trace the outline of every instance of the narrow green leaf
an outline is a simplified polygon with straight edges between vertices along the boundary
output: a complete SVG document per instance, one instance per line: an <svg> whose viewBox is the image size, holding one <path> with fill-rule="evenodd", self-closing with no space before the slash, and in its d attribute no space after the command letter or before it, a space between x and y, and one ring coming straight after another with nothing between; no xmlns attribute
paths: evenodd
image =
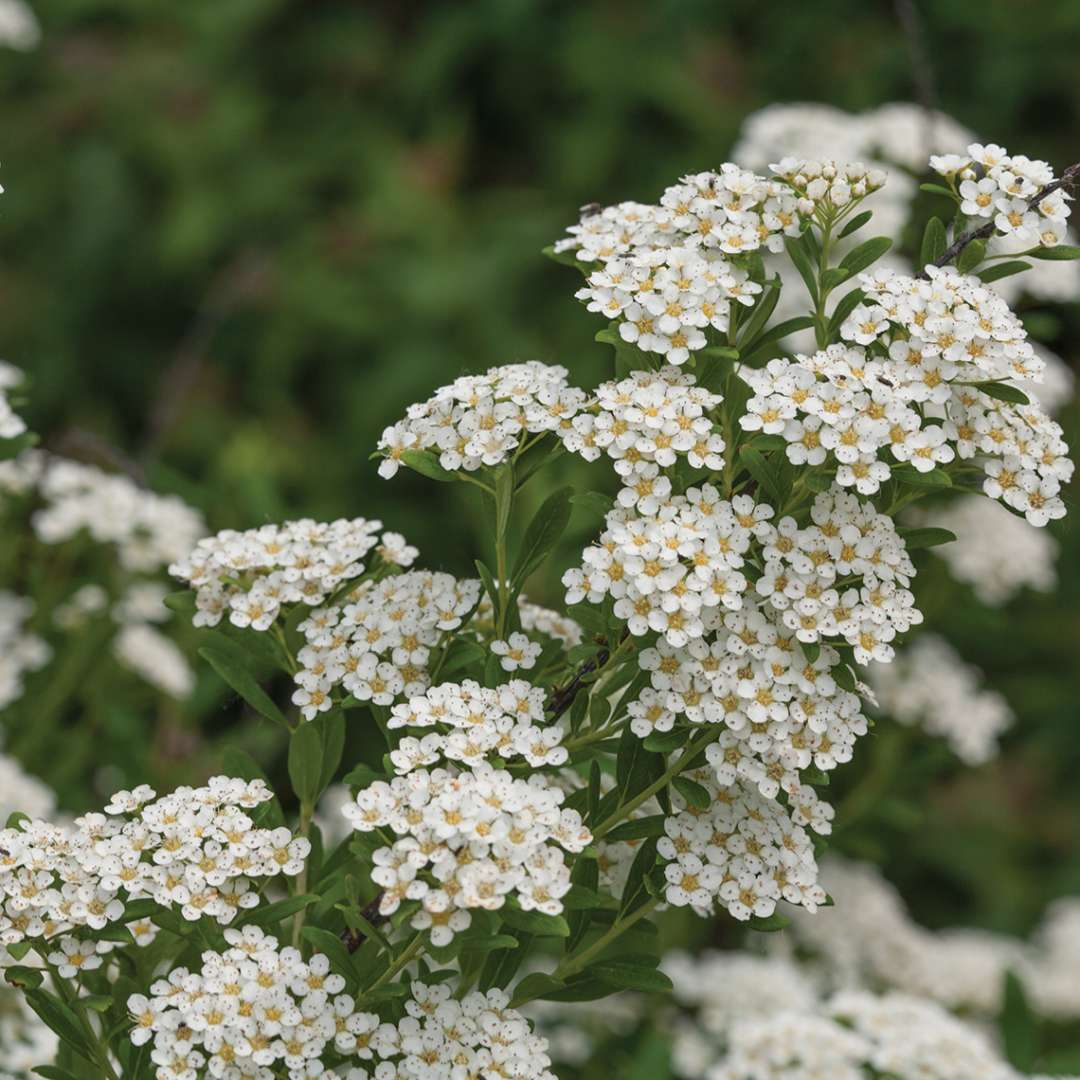
<svg viewBox="0 0 1080 1080"><path fill-rule="evenodd" d="M923 235L920 252L920 266L925 266L936 262L944 253L948 246L946 228L942 221L936 217L932 217L927 224Z"/></svg>
<svg viewBox="0 0 1080 1080"><path fill-rule="evenodd" d="M802 238L797 239L789 237L785 239L785 249L794 266L802 278L812 302L815 306L818 301L818 294L816 276L816 270L802 243Z"/></svg>
<svg viewBox="0 0 1080 1080"><path fill-rule="evenodd" d="M783 502L783 496L779 484L772 467L760 452L746 445L739 450L739 461L776 504Z"/></svg>
<svg viewBox="0 0 1080 1080"><path fill-rule="evenodd" d="M970 384L981 392L993 398L1013 404L1026 405L1030 404L1030 399L1022 390L1010 384L998 381L988 381Z"/></svg>
<svg viewBox="0 0 1080 1080"><path fill-rule="evenodd" d="M968 274L972 273L983 260L986 252L986 241L977 239L970 242L963 250L957 260L957 268L961 273Z"/></svg>
<svg viewBox="0 0 1080 1080"><path fill-rule="evenodd" d="M651 837L659 837L664 835L664 823L667 815L656 814L630 820L616 826L603 837L606 842L618 842L641 839Z"/></svg>
<svg viewBox="0 0 1080 1080"><path fill-rule="evenodd" d="M955 534L944 528L927 527L904 530L900 530L899 533L908 551L924 549L954 542L957 538Z"/></svg>
<svg viewBox="0 0 1080 1080"><path fill-rule="evenodd" d="M1014 972L1010 971L1005 976L1001 1022L1001 1035L1006 1057L1010 1064L1025 1073L1032 1071L1039 1049L1040 1038L1037 1020L1031 1009L1023 984Z"/></svg>
<svg viewBox="0 0 1080 1080"><path fill-rule="evenodd" d="M838 235L838 239L843 239L855 232L867 223L873 216L872 211L866 210L851 218Z"/></svg>
<svg viewBox="0 0 1080 1080"><path fill-rule="evenodd" d="M684 745L688 732L679 730L662 733L655 732L644 739L643 744L646 749L653 752L666 754L678 749Z"/></svg>
<svg viewBox="0 0 1080 1080"><path fill-rule="evenodd" d="M1061 244L1050 247L1042 247L1022 253L1027 257L1043 260L1056 261L1070 261L1080 259L1080 246Z"/></svg>
<svg viewBox="0 0 1080 1080"><path fill-rule="evenodd" d="M982 283L990 283L1022 272L1031 268L1030 264L1021 260L1015 260L998 263L977 274Z"/></svg>
<svg viewBox="0 0 1080 1080"><path fill-rule="evenodd" d="M202 646L198 651L198 655L207 661L224 682L234 690L238 696L263 717L287 728L289 723L278 707L262 689L248 667L241 662L242 652L238 647L234 653L219 644Z"/></svg>
<svg viewBox="0 0 1080 1080"><path fill-rule="evenodd" d="M254 925L262 927L274 926L321 899L317 894L300 894L268 904L264 904L243 913L237 920L235 926Z"/></svg>
<svg viewBox="0 0 1080 1080"><path fill-rule="evenodd" d="M586 968L582 975L598 977L620 989L635 990L648 993L669 993L674 988L671 980L651 964L634 962L632 958L620 957L610 960L600 961Z"/></svg>
<svg viewBox="0 0 1080 1080"><path fill-rule="evenodd" d="M892 245L892 239L885 237L875 237L867 240L849 252L841 259L840 267L846 270L852 275L859 273L869 267L890 249Z"/></svg>
<svg viewBox="0 0 1080 1080"><path fill-rule="evenodd" d="M921 183L919 186L922 191L934 194L946 196L951 199L957 198L952 190L942 185L934 183Z"/></svg>
<svg viewBox="0 0 1080 1080"><path fill-rule="evenodd" d="M535 972L523 977L514 988L510 1007L518 1008L525 1003L541 997L551 992L563 989L565 985L563 981L545 973Z"/></svg>
<svg viewBox="0 0 1080 1080"><path fill-rule="evenodd" d="M318 731L313 723L301 723L291 735L288 754L288 770L291 783L294 791L302 802L313 805L321 793L320 784L323 771L322 757L323 753L322 741Z"/></svg>
<svg viewBox="0 0 1080 1080"><path fill-rule="evenodd" d="M507 905L499 910L499 915L508 927L540 937L569 937L570 929L566 919L561 916L548 915L534 910L526 911Z"/></svg>
<svg viewBox="0 0 1080 1080"><path fill-rule="evenodd" d="M519 587L550 553L562 535L570 519L572 487L566 486L556 490L542 503L526 529L516 565L511 575L515 588Z"/></svg>
<svg viewBox="0 0 1080 1080"><path fill-rule="evenodd" d="M689 805L699 809L707 809L711 804L711 799L707 789L700 784L683 776L675 776L672 781L673 786Z"/></svg>
<svg viewBox="0 0 1080 1080"><path fill-rule="evenodd" d="M427 450L406 449L400 455L401 462L409 468L429 479L441 482L448 482L456 479L456 474L442 467L435 452Z"/></svg>

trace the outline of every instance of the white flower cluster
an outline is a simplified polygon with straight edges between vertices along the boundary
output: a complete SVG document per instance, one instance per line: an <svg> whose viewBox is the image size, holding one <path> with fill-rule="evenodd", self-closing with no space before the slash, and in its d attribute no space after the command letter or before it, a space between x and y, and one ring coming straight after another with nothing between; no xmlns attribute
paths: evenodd
<svg viewBox="0 0 1080 1080"><path fill-rule="evenodd" d="M523 781L482 761L466 772L419 769L403 777L370 785L343 812L355 829L366 832L387 826L398 836L393 845L375 850L372 878L383 890L379 912L391 915L404 900L420 900L422 906L410 923L417 930L430 930L434 945L443 945L471 924L468 908L499 909L512 894L523 909L558 915L562 910L561 900L571 885L561 848L577 854L592 840L578 812L560 808L565 794L538 773Z"/></svg>
<svg viewBox="0 0 1080 1080"><path fill-rule="evenodd" d="M0 4L0 45L21 51L31 50L39 44L41 37L41 30L37 18L29 5L22 0L3 0Z"/></svg>
<svg viewBox="0 0 1080 1080"><path fill-rule="evenodd" d="M195 587L197 611L193 622L198 626L216 626L227 612L231 624L260 631L269 630L285 605L303 603L313 607L323 603L329 595L366 571L364 560L374 548L387 561L409 566L419 552L406 546L399 534L387 533L379 540L380 521L358 518L322 523L307 519L265 525L245 532L226 530L201 540L168 568L171 575Z"/></svg>
<svg viewBox="0 0 1080 1080"><path fill-rule="evenodd" d="M29 1007L20 991L8 985L3 977L4 959L0 953L0 1080L32 1080L41 1074L31 1071L45 1062L55 1060L59 1045L58 1037Z"/></svg>
<svg viewBox="0 0 1080 1080"><path fill-rule="evenodd" d="M403 737L390 755L397 772L405 774L443 759L474 767L493 755L503 759L521 758L534 767L563 765L569 756L562 744L565 732L560 725L544 726L544 689L517 678L496 688L486 688L471 680L460 683L444 683L393 707L387 726L391 729L436 729L419 738L412 736Z"/></svg>
<svg viewBox="0 0 1080 1080"><path fill-rule="evenodd" d="M893 992L879 995L862 989L844 990L826 998L807 972L789 960L712 952L696 957L677 955L665 962L680 1004L694 1012L676 1021L672 1060L677 1074L691 1080L864 1080L883 1075L906 1080L1021 1080L980 1029L956 1018L925 997Z"/></svg>
<svg viewBox="0 0 1080 1080"><path fill-rule="evenodd" d="M883 187L887 177L884 170L858 161L850 162L827 160L804 159L788 156L770 167L772 172L786 182L796 194L799 213L808 217L821 212L831 216Z"/></svg>
<svg viewBox="0 0 1080 1080"><path fill-rule="evenodd" d="M881 711L907 726L919 725L929 734L944 738L957 756L967 765L979 765L997 756L999 736L1014 723L1015 717L1007 701L999 694L982 686L982 672L965 663L953 647L940 636L928 634L920 637L900 652L892 664L871 666L869 680Z"/></svg>
<svg viewBox="0 0 1080 1080"><path fill-rule="evenodd" d="M603 383L597 388L595 403L586 411L580 412L560 435L566 448L592 462L604 454L614 460L616 471L629 486L642 479L655 482L661 470L673 465L683 456L693 468L719 469L723 466L724 440L709 414L724 398L695 384L693 376L669 365L655 371L635 370L625 379Z"/></svg>
<svg viewBox="0 0 1080 1080"><path fill-rule="evenodd" d="M1005 973L1017 972L1038 1014L1069 1021L1080 1016L1080 905L1076 898L1063 899L1052 906L1030 942L992 932L965 928L930 930L913 922L898 892L870 865L850 863L831 855L821 866L821 881L836 904L810 917L794 911L792 931L799 946L813 955L815 963L833 987L881 986L934 1000L948 1008L989 1016L1000 1012Z"/></svg>
<svg viewBox="0 0 1080 1080"><path fill-rule="evenodd" d="M971 585L979 601L993 608L1004 605L1025 588L1048 592L1057 584L1056 563L1060 544L1045 530L1035 529L999 504L976 495L962 497L928 512L926 524L952 531L958 539L933 550L945 562L953 578Z"/></svg>
<svg viewBox="0 0 1080 1080"><path fill-rule="evenodd" d="M477 579L458 579L441 572L411 571L376 582L365 582L339 605L315 609L299 627L307 642L296 655L301 667L294 678L299 687L292 699L309 719L331 707L333 687L340 685L358 700L389 707L396 699L424 694L431 682L427 666L431 651L444 633L457 629L480 600L481 586Z"/></svg>
<svg viewBox="0 0 1080 1080"><path fill-rule="evenodd" d="M0 945L59 935L84 927L97 930L123 919L126 901L148 897L164 907L178 907L184 918L193 921L205 915L227 924L238 911L259 904L254 880L281 874L295 876L302 869L311 845L306 839L294 838L288 829L258 828L247 812L274 797L262 780L248 781L219 776L199 788L182 787L159 799L148 786L116 793L103 812L77 818L73 829L56 827L40 820L22 821L18 827L0 830Z"/></svg>
<svg viewBox="0 0 1080 1080"><path fill-rule="evenodd" d="M27 673L41 669L51 659L52 651L48 644L41 638L25 629L25 625L35 609L32 601L5 590L0 590L0 709L5 708L21 697L24 687L24 678Z"/></svg>
<svg viewBox="0 0 1080 1080"><path fill-rule="evenodd" d="M757 562L763 567L752 590L804 644L816 643L828 637L841 637L852 646L857 663L891 659L893 637L922 620L907 587L915 570L891 519L836 487L815 497L810 525L801 529L791 517L772 525L773 508L742 495L726 501L707 483L677 496L667 492L633 512L619 507L607 514L607 527L597 542L583 552L583 567L566 572L567 602L614 600L614 615L625 620L631 633L640 636L652 630L676 650L725 625L724 613L751 607L749 574Z"/></svg>
<svg viewBox="0 0 1080 1080"><path fill-rule="evenodd" d="M997 233L1013 242L1017 250L1054 246L1064 240L1070 211L1067 193L1060 189L1036 201L1039 192L1054 181L1053 170L1047 162L1010 154L997 144L970 143L965 154L936 155L930 158L931 168L954 185L961 200L960 210L966 217L992 219Z"/></svg>
<svg viewBox="0 0 1080 1080"><path fill-rule="evenodd" d="M516 1077L531 1080L553 1080L545 1041L532 1033L528 1023L502 991L472 992L459 1001L451 998L450 987L413 982L405 1016L397 1024L381 1022L377 1014L359 1011L342 975L331 972L328 957L316 953L306 962L297 948L281 947L275 938L254 927L224 932L228 948L224 953L203 952L200 972L177 969L151 986L151 996L131 995L127 1004L135 1024L130 1038L137 1047L153 1040L153 1060L160 1076L192 1077L207 1074L232 1080L271 1080L280 1075L299 1080L320 1076L333 1080L360 1080L373 1075L380 1080L430 1080L462 1076ZM345 1058L347 1063L328 1070L323 1057Z"/></svg>
<svg viewBox="0 0 1080 1080"><path fill-rule="evenodd" d="M707 344L706 329L727 332L732 303L751 305L762 288L732 257L762 249L782 251L784 235L796 235L800 228L796 197L784 182L761 177L727 162L718 171L689 175L665 191L658 206L625 203L602 209L587 208L581 222L568 230L571 235L554 245L557 252L572 251L579 261L599 264L576 295L592 310L618 323L620 337L647 352L661 353L672 364L681 364Z"/></svg>
<svg viewBox="0 0 1080 1080"><path fill-rule="evenodd" d="M537 436L563 429L588 400L586 392L568 385L565 367L532 361L491 368L483 375L463 375L447 386L442 387L426 402L411 405L404 419L384 430L377 447L384 455L378 471L385 479L393 477L399 468L405 451L430 451L436 454L443 469L474 471L482 466L495 467L509 459L523 444L527 435Z"/></svg>
<svg viewBox="0 0 1080 1080"><path fill-rule="evenodd" d="M574 619L555 610L536 604L520 593L517 598L518 616L522 630L527 634L540 633L568 648L581 644L583 637L582 628ZM470 621L472 627L491 637L495 629L493 606L485 591Z"/></svg>
<svg viewBox="0 0 1080 1080"><path fill-rule="evenodd" d="M4 361L0 361L0 439L13 439L21 435L27 430L26 425L22 418L14 411L8 398L8 392L19 385L23 379L23 372L16 367Z"/></svg>
<svg viewBox="0 0 1080 1080"><path fill-rule="evenodd" d="M55 793L44 783L26 772L17 760L0 752L0 822L5 823L10 815L16 811L33 818L43 817L52 813L56 805Z"/></svg>
<svg viewBox="0 0 1080 1080"><path fill-rule="evenodd" d="M181 649L169 638L147 622L128 622L121 626L112 644L113 653L118 661L158 690L178 700L187 698L195 689L195 674Z"/></svg>
<svg viewBox="0 0 1080 1080"><path fill-rule="evenodd" d="M39 539L52 545L66 542L85 530L95 542L115 545L122 569L150 574L187 555L206 530L202 516L176 496L160 495L140 487L127 476L107 473L93 466L60 458L46 457L37 486L45 505L33 515L33 526Z"/></svg>
<svg viewBox="0 0 1080 1080"><path fill-rule="evenodd" d="M665 899L674 906L691 906L701 915L709 915L715 907L726 909L736 920L770 916L781 899L814 912L828 897L818 882L818 870L811 837L776 801L763 797L756 789L738 782L718 785L707 769L688 772L687 777L702 785L710 796L707 810L692 806L676 793L673 800L675 812L664 821L665 834L658 843L658 854L667 861ZM806 794L817 805L816 795L807 787ZM793 798L794 814L800 813Z"/></svg>

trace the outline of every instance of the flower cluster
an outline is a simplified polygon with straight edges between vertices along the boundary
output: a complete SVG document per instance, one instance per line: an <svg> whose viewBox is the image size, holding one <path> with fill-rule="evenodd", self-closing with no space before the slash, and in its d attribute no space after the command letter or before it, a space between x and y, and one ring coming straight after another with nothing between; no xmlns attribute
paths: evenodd
<svg viewBox="0 0 1080 1080"><path fill-rule="evenodd" d="M459 628L480 599L481 584L476 579L458 579L442 572L410 571L378 582L364 582L340 604L316 609L298 626L307 641L296 656L301 666L295 677L298 688L292 699L309 719L331 707L333 687L340 685L357 699L387 707L400 698L423 694L431 682L427 665L433 648L444 634Z"/></svg>
<svg viewBox="0 0 1080 1080"><path fill-rule="evenodd" d="M25 624L33 613L34 606L32 601L15 595L5 590L0 590L0 710L22 697L25 674L42 668L51 659L51 649L43 639L25 629Z"/></svg>
<svg viewBox="0 0 1080 1080"><path fill-rule="evenodd" d="M344 585L365 572L365 559L374 548L387 561L409 566L418 553L393 532L378 538L381 522L360 518L321 523L308 519L266 525L244 532L227 530L201 540L170 565L169 573L196 589L195 625L216 626L227 612L231 624L264 632L271 627L285 605L303 603L315 608Z"/></svg>
<svg viewBox="0 0 1080 1080"><path fill-rule="evenodd" d="M655 480L660 470L674 465L681 456L694 468L720 469L723 465L724 439L708 413L722 403L722 396L696 385L692 376L666 365L657 371L635 370L625 379L603 383L597 388L594 406L580 412L560 435L566 448L592 462L605 454L615 462L614 469L631 486L640 478Z"/></svg>
<svg viewBox="0 0 1080 1080"><path fill-rule="evenodd" d="M984 930L963 929L928 930L911 919L898 892L870 865L850 863L831 856L821 864L821 881L836 904L812 917L794 911L792 931L800 947L808 951L832 987L880 985L934 1000L948 1008L990 1016L1000 1012L1005 973L1017 971L1039 1014L1068 1020L1080 1017L1080 984L1075 975L1080 958L1080 903L1074 898L1059 900L1049 911L1030 942Z"/></svg>
<svg viewBox="0 0 1080 1080"><path fill-rule="evenodd" d="M704 769L685 774L708 791L709 801L706 810L693 806L677 795L673 800L675 812L664 821L665 834L658 843L658 854L667 861L665 899L674 906L692 906L699 914L708 915L716 908L726 909L736 920L770 916L781 899L812 912L828 898L818 882L818 870L811 837L776 801L762 797L754 788L738 783L720 784ZM805 794L819 805L810 788Z"/></svg>
<svg viewBox="0 0 1080 1080"><path fill-rule="evenodd" d="M992 219L997 233L1014 243L1019 250L1040 246L1051 247L1061 242L1065 236L1070 209L1066 192L1059 189L1039 199L1040 192L1055 180L1051 166L1047 162L1009 153L997 144L968 144L966 154L949 154L930 157L931 168L956 187L962 213L971 218Z"/></svg>
<svg viewBox="0 0 1080 1080"><path fill-rule="evenodd" d="M459 1001L451 998L450 987L413 982L403 1018L395 1024L381 1021L376 1014L358 1010L342 976L332 972L326 955L316 953L306 962L297 948L281 948L275 938L254 927L224 932L229 947L224 953L204 952L198 973L179 967L151 987L151 996L131 995L127 1004L135 1024L130 1038L136 1046L153 1041L153 1059L161 1075L195 1076L197 1069L238 1080L271 1080L282 1067L290 1080L304 1080L316 1076L354 1080L373 1075L382 1080L426 1080L433 1077L498 1076L553 1080L545 1041L536 1036L502 991L472 992ZM346 1064L327 1070L325 1058L345 1059Z"/></svg>
<svg viewBox="0 0 1080 1080"><path fill-rule="evenodd" d="M145 573L156 571L185 556L206 530L202 516L176 496L163 496L140 487L127 476L106 473L93 466L64 459L34 455L41 460L38 491L45 505L33 515L33 525L39 539L48 544L62 543L85 531L94 541L115 546L120 565L124 570Z"/></svg>
<svg viewBox="0 0 1080 1080"><path fill-rule="evenodd" d="M819 494L814 501L809 527L800 529L792 517L772 524L773 508L743 495L724 501L710 484L677 495L665 494L633 512L620 508L608 513L605 533L583 553L584 566L566 573L567 602L614 600L614 615L626 621L630 633L640 636L652 630L676 650L724 626L724 610L738 612L753 605L748 575L761 568L752 590L804 644L839 636L852 646L858 663L890 659L892 638L922 620L906 587L915 570L891 519L838 488Z"/></svg>
<svg viewBox="0 0 1080 1080"><path fill-rule="evenodd" d="M906 725L920 724L929 734L944 738L959 758L968 765L980 765L997 755L999 737L1015 720L1008 702L999 694L982 686L981 671L967 664L944 639L936 635L923 635L902 651L893 664L872 666L868 674L881 711Z"/></svg>
<svg viewBox="0 0 1080 1080"><path fill-rule="evenodd" d="M893 992L878 994L862 989L849 989L825 997L809 972L787 959L712 952L696 957L677 954L665 962L681 1004L692 1012L676 1021L672 1060L677 1074L690 1080L864 1080L884 1074L902 1080L1021 1080L1021 1075L1006 1064L981 1030L958 1019L922 996Z"/></svg>
<svg viewBox="0 0 1080 1080"><path fill-rule="evenodd" d="M56 800L54 792L40 780L26 772L19 762L5 754L0 753L0 821L6 822L9 816L17 811L33 818L46 816L55 810Z"/></svg>
<svg viewBox="0 0 1080 1080"><path fill-rule="evenodd" d="M561 743L565 733L561 726L544 726L544 690L518 678L495 688L486 688L471 680L460 683L444 683L393 708L387 725L391 729L435 729L419 738L408 736L401 739L390 757L399 773L407 773L443 759L474 767L491 756L502 758L522 758L531 766L559 766L566 762L568 753Z"/></svg>
<svg viewBox="0 0 1080 1080"><path fill-rule="evenodd" d="M583 638L582 628L573 618L533 602L520 593L517 598L518 619L525 634L541 634L567 648L580 644ZM485 591L470 621L472 627L492 637L495 629L495 610Z"/></svg>
<svg viewBox="0 0 1080 1080"><path fill-rule="evenodd" d="M433 944L442 945L471 924L468 908L500 909L511 895L523 909L555 914L562 911L561 898L571 886L561 847L577 854L592 840L577 811L560 808L565 794L536 773L526 782L481 761L466 772L420 769L386 783L379 781L364 789L343 812L355 829L365 832L388 826L399 839L375 852L372 879L383 889L379 912L391 915L404 900L421 900L422 908L412 919L413 928L431 931Z"/></svg>
<svg viewBox="0 0 1080 1080"><path fill-rule="evenodd" d="M405 418L384 431L377 448L384 455L378 471L386 479L395 476L405 451L428 451L436 454L442 469L474 471L483 466L493 467L501 464L523 446L526 435L538 436L563 429L588 400L586 392L568 385L566 368L533 361L491 368L483 375L466 375L439 389L429 400L410 407Z"/></svg>
<svg viewBox="0 0 1080 1080"><path fill-rule="evenodd" d="M248 781L219 776L199 788L182 787L159 799L148 786L115 794L103 813L83 815L70 830L32 819L0 831L0 945L59 935L85 927L96 931L123 919L126 901L145 897L166 908L179 907L183 918L193 921L205 915L227 924L239 910L259 903L254 880L282 874L293 876L300 872L311 846L306 839L294 838L288 828L270 829L257 827L247 812L274 797L262 780Z"/></svg>
<svg viewBox="0 0 1080 1080"><path fill-rule="evenodd" d="M603 209L587 208L581 222L569 230L570 236L555 245L556 252L572 252L582 263L600 263L576 295L590 309L617 323L620 337L646 352L662 354L670 364L682 364L707 344L706 329L727 332L733 304L752 305L762 288L734 258L761 249L782 250L784 235L796 235L801 228L795 195L783 181L770 180L726 162L719 171L689 175L665 191L658 206L625 203Z"/></svg>
<svg viewBox="0 0 1080 1080"><path fill-rule="evenodd" d="M820 213L831 216L884 186L887 174L881 169L858 162L840 162L828 160L799 159L790 156L771 166L771 171L785 181L797 196L797 206L800 214L808 217Z"/></svg>
<svg viewBox="0 0 1080 1080"><path fill-rule="evenodd" d="M958 539L934 550L944 560L953 579L971 585L978 600L989 606L1003 606L1025 587L1045 592L1053 589L1057 581L1056 563L1060 544L1045 530L1035 529L997 503L975 495L955 499L946 505L934 508L927 516L927 524L950 530Z"/></svg>
<svg viewBox="0 0 1080 1080"><path fill-rule="evenodd" d="M0 361L0 439L13 439L23 434L27 429L25 423L12 407L8 397L9 391L19 386L23 379L23 372L16 367L4 361Z"/></svg>

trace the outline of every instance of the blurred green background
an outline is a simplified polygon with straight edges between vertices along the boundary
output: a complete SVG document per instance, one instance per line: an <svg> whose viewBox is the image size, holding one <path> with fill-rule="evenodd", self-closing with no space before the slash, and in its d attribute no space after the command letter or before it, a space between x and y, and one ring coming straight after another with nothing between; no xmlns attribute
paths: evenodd
<svg viewBox="0 0 1080 1080"><path fill-rule="evenodd" d="M37 5L44 38L36 51L0 54L4 199L0 205L0 352L32 375L31 421L47 445L103 464L128 462L204 510L212 528L245 527L289 516L376 515L418 544L428 565L464 572L482 541L477 516L458 490L404 475L384 484L368 457L381 430L409 405L462 372L529 357L567 364L577 384L591 386L608 372L608 349L593 342L597 322L572 300L573 274L538 255L588 201L651 200L679 174L722 162L745 116L770 102L812 99L856 110L917 96L909 45L892 2L717 3L695 0L593 2L357 0L52 0ZM1021 721L996 765L972 773L947 764L924 799L912 772L922 818L868 821L862 851L878 855L926 922L968 921L1023 932L1053 895L1080 890L1079 530L1064 526L1060 594L1026 599L991 614L936 575L936 622L1009 698ZM940 0L919 5L938 106L990 140L1061 166L1080 158L1079 3ZM1078 347L1076 311L1054 311L1047 343L1070 360ZM580 545L593 523L580 521L571 540Z"/></svg>

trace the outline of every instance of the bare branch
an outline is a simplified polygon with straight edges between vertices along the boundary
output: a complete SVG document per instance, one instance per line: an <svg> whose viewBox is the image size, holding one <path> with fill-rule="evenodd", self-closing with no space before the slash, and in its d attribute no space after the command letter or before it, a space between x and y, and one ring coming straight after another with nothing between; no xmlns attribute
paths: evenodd
<svg viewBox="0 0 1080 1080"><path fill-rule="evenodd" d="M978 227L962 234L954 240L938 259L931 264L936 267L942 267L952 262L971 242L990 238L995 232L995 223L991 220ZM1075 163L1067 168L1059 178L1039 190L1028 202L1029 209L1033 209L1046 198L1058 190L1070 188L1080 182L1080 163ZM929 277L924 267L915 277L925 280Z"/></svg>

